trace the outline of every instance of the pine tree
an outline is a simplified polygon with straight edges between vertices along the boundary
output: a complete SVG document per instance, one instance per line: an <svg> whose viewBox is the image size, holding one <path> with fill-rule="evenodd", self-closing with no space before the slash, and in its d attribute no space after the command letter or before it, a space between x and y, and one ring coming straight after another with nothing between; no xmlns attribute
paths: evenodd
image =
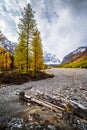
<svg viewBox="0 0 87 130"><path fill-rule="evenodd" d="M0 47L0 71L4 70L4 52L5 52L4 48Z"/></svg>
<svg viewBox="0 0 87 130"><path fill-rule="evenodd" d="M26 71L28 71L29 63L29 53L30 49L29 51L30 47L30 46L33 34L36 28L36 20L34 18L34 13L32 9L30 4L28 4L22 13L22 18L21 16L20 22L18 26L20 32L19 33L19 38L20 38L22 33L26 34L25 35L26 50Z"/></svg>
<svg viewBox="0 0 87 130"><path fill-rule="evenodd" d="M32 43L32 48L33 56L34 70L34 76L37 76L37 72L42 69L43 69L43 62L44 64L43 58L43 54L41 41L40 34L38 30L34 33L34 37Z"/></svg>
<svg viewBox="0 0 87 130"><path fill-rule="evenodd" d="M9 54L11 53L7 51L2 47L0 47L0 69L1 71L5 71L10 70L11 58L9 57L13 54Z"/></svg>
<svg viewBox="0 0 87 130"><path fill-rule="evenodd" d="M26 34L22 33L20 35L19 43L16 48L15 51L15 55L14 56L15 60L15 64L18 69L20 70L25 69L26 61L27 54L26 53L27 49L26 42L25 35Z"/></svg>
<svg viewBox="0 0 87 130"><path fill-rule="evenodd" d="M11 54L7 51L5 51L4 56L4 70L7 71L10 69L11 60L10 57Z"/></svg>
<svg viewBox="0 0 87 130"><path fill-rule="evenodd" d="M10 70L13 71L14 67L14 55L12 54L10 54Z"/></svg>

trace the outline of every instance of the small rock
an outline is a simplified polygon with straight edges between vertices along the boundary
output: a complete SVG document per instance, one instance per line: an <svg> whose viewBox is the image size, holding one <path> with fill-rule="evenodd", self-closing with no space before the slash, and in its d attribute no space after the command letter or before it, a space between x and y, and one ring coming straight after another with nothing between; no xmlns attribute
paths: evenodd
<svg viewBox="0 0 87 130"><path fill-rule="evenodd" d="M28 103L27 102L27 106L30 106L32 104Z"/></svg>
<svg viewBox="0 0 87 130"><path fill-rule="evenodd" d="M17 129L21 129L25 126L24 125L23 119L17 118L12 118L12 119L8 124L8 128L10 128L12 130L19 128Z"/></svg>
<svg viewBox="0 0 87 130"><path fill-rule="evenodd" d="M48 125L48 129L52 130L56 130L55 126L51 125Z"/></svg>
<svg viewBox="0 0 87 130"><path fill-rule="evenodd" d="M28 121L33 121L33 118L30 114L28 117Z"/></svg>

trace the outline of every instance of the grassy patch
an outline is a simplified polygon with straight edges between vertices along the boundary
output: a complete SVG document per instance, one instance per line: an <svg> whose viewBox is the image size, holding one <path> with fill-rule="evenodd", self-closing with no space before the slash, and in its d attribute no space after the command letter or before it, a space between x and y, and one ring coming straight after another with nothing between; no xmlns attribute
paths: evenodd
<svg viewBox="0 0 87 130"><path fill-rule="evenodd" d="M26 82L38 80L40 80L48 78L52 78L55 76L51 74L47 74L44 72L38 72L36 77L32 76L32 74L28 72L29 73L20 73L14 72L8 73L10 72L6 73L0 73L0 84L22 84Z"/></svg>
<svg viewBox="0 0 87 130"><path fill-rule="evenodd" d="M67 63L59 65L58 67L63 68L87 68L87 59L83 60L79 60L72 62Z"/></svg>

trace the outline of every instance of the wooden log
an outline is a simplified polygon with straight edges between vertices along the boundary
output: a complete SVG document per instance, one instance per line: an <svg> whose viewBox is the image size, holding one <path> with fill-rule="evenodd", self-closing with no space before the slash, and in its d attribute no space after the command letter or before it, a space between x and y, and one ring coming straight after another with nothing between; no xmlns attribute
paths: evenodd
<svg viewBox="0 0 87 130"><path fill-rule="evenodd" d="M29 96L22 92L22 93L19 94L19 98L24 101L38 104L39 105L46 107L56 112L57 112L57 113L61 118L62 116L62 112L64 109L51 103L50 102L39 99L36 97L31 95L31 97L29 94Z"/></svg>
<svg viewBox="0 0 87 130"><path fill-rule="evenodd" d="M56 112L63 113L64 111L68 112L66 111L71 111L72 112L74 116L76 116L81 119L85 119L87 122L87 108L80 104L76 103L76 102L71 100L67 100L62 98L59 99L55 97L56 98L45 95L41 95L40 97L40 95L37 97L30 95L29 96L27 95L23 92L22 91L19 95L19 99L20 98L25 101L28 102L30 102L35 103L48 108ZM70 108L67 109L67 104L70 104Z"/></svg>
<svg viewBox="0 0 87 130"><path fill-rule="evenodd" d="M85 107L81 104L77 103L74 101L70 100L70 101L73 105L74 110L74 114L80 118L87 120L87 107Z"/></svg>
<svg viewBox="0 0 87 130"><path fill-rule="evenodd" d="M26 96L25 98L25 92L20 92L19 95L19 99L24 101L29 102L31 98L30 96Z"/></svg>
<svg viewBox="0 0 87 130"><path fill-rule="evenodd" d="M41 100L45 100L51 103L64 109L66 105L66 104L62 102L61 98L57 98L56 96L41 94L42 93L38 93L38 98L43 99Z"/></svg>
<svg viewBox="0 0 87 130"><path fill-rule="evenodd" d="M79 117L79 118L87 120L87 107L84 107L83 105L71 100L67 100L63 98L59 98L55 96L45 95L43 93L42 98L43 100L44 98L50 102L64 109L64 107L67 113L66 107L67 108L67 104L70 104L70 108L67 109L70 109L70 110L74 115L75 116ZM40 92L39 95L40 97Z"/></svg>
<svg viewBox="0 0 87 130"><path fill-rule="evenodd" d="M68 103L69 103L73 112L75 116L79 117L79 118L87 120L87 107L85 107L81 104L71 100L68 100L61 98L61 101L66 104L66 107Z"/></svg>
<svg viewBox="0 0 87 130"><path fill-rule="evenodd" d="M63 111L64 109L53 104L47 101L42 100L35 97L31 97L26 95L23 97L27 100L26 101L29 101L30 100L31 102L39 104L39 105L47 107L55 111L59 111L57 110ZM29 100L28 100L28 99L29 99Z"/></svg>

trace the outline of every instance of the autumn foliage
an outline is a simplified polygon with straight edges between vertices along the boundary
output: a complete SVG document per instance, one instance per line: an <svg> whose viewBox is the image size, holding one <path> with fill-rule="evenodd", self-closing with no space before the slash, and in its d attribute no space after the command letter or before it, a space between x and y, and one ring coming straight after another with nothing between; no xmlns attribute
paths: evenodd
<svg viewBox="0 0 87 130"><path fill-rule="evenodd" d="M28 72L29 74L29 71L31 75L36 77L39 71L41 71L45 68L44 67L43 52L41 40L40 33L37 28L37 24L35 19L34 18L34 11L32 9L30 4L27 4L22 13L19 24L18 25L19 33L18 31L19 36L18 43L16 47L14 52L13 53L9 52L6 48L0 47L0 71L2 72L7 71L5 72L10 71L21 72L23 73ZM0 40L2 43L3 39L3 36L1 32L0 33Z"/></svg>

